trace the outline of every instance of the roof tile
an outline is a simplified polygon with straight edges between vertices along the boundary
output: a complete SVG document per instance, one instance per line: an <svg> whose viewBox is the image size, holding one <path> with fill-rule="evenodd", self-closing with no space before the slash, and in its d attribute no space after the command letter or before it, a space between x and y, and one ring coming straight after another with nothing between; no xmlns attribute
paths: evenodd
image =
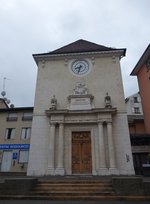
<svg viewBox="0 0 150 204"><path fill-rule="evenodd" d="M48 54L55 54L70 53L88 52L93 51L106 51L117 50L109 47L107 47L100 45L84 40L80 39L80 40L74 42L62 47L51 52Z"/></svg>
<svg viewBox="0 0 150 204"><path fill-rule="evenodd" d="M74 42L60 48L47 53L34 54L33 56L34 58L39 56L50 55L48 56L53 55L62 54L79 53L97 52L102 52L121 51L123 56L125 56L126 49L124 48L122 48L118 49L104 46L96 44L96 43L91 42L81 39L79 40L78 40Z"/></svg>

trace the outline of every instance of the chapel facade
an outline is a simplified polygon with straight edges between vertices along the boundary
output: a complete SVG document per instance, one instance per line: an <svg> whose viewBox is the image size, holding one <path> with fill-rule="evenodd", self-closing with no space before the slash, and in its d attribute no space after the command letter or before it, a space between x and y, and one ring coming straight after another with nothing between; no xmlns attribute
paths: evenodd
<svg viewBox="0 0 150 204"><path fill-rule="evenodd" d="M36 54L33 56L38 67L38 71L32 127L28 168L27 174L31 176L56 175L133 175L134 172L130 141L124 96L120 65L121 58L125 56L126 49L119 49L107 47L83 40L79 40L70 44L48 53Z"/></svg>

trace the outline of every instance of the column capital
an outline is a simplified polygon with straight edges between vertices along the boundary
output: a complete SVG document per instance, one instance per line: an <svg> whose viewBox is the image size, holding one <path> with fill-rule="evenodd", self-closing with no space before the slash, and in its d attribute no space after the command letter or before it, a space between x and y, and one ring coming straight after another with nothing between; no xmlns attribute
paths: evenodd
<svg viewBox="0 0 150 204"><path fill-rule="evenodd" d="M103 125L103 121L98 121L98 125Z"/></svg>
<svg viewBox="0 0 150 204"><path fill-rule="evenodd" d="M99 124L103 124L104 122L104 120L100 119L98 119L97 122Z"/></svg>
<svg viewBox="0 0 150 204"><path fill-rule="evenodd" d="M64 126L64 122L59 122L59 124L58 122L59 126Z"/></svg>
<svg viewBox="0 0 150 204"><path fill-rule="evenodd" d="M50 126L56 126L56 122L50 122Z"/></svg>
<svg viewBox="0 0 150 204"><path fill-rule="evenodd" d="M106 121L107 124L112 125L112 121L110 120Z"/></svg>

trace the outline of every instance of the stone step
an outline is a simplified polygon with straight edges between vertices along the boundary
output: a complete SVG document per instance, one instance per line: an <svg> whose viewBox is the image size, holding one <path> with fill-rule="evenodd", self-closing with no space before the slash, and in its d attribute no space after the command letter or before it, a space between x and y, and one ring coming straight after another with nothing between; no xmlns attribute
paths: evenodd
<svg viewBox="0 0 150 204"><path fill-rule="evenodd" d="M78 190L79 191L72 189L74 190L67 191L69 190L59 190L55 191L57 190L47 191L40 190L36 191L31 191L30 194L37 194L35 195L40 194L54 194L52 195L57 194L81 194L79 195L88 194L114 194L114 192L110 190L102 190L104 191L94 190L95 191L89 190L84 191Z"/></svg>
<svg viewBox="0 0 150 204"><path fill-rule="evenodd" d="M100 186L104 187L102 186L106 187L104 186L108 187L113 185L110 183L71 183L73 182L67 183L61 183L63 182L59 183L53 183L49 182L49 183L40 182L39 184L39 181L37 185L42 187L43 186L48 186L46 187L51 186L80 186L78 187L83 186L93 186L102 187Z"/></svg>
<svg viewBox="0 0 150 204"><path fill-rule="evenodd" d="M76 191L85 192L107 192L105 191L109 192L113 192L112 188L100 188L102 189L96 188L81 188L83 189L79 188L69 188L71 189L67 188L56 188L46 189L36 188L31 191L33 192L41 192L39 191L44 192L51 192L49 193L54 192L72 192L70 191L78 192Z"/></svg>
<svg viewBox="0 0 150 204"><path fill-rule="evenodd" d="M76 183L68 182L70 183L66 182L68 183L62 183L56 182L58 183L44 182L38 182L37 185L37 187L42 188L46 188L57 187L55 188L59 187L63 187L61 188L66 187L77 187L75 188L80 187L78 188L82 187L80 188L85 187L94 187L101 188L105 187L104 188L108 187L112 187L112 184L110 183L84 183L80 182Z"/></svg>
<svg viewBox="0 0 150 204"><path fill-rule="evenodd" d="M39 180L38 183L46 183L44 184L49 183L67 183L65 184L70 183L82 183L87 184L85 183L89 184L91 183L95 184L99 183L102 184L106 184L106 183L110 184L111 182L112 181L107 181L93 180L81 180L83 179L77 180L73 180L68 179L64 180Z"/></svg>
<svg viewBox="0 0 150 204"><path fill-rule="evenodd" d="M34 188L37 189L45 189L43 190L50 189L48 190L53 189L112 189L112 186L93 186L95 185L91 186L87 185L86 186L84 185L80 185L82 186L78 185L77 186L75 185L66 185L68 186L64 185L54 185L44 186L46 185L40 186L38 185Z"/></svg>
<svg viewBox="0 0 150 204"><path fill-rule="evenodd" d="M74 186L66 187L54 187L52 186L48 188L46 187L41 187L43 188L39 187L35 187L34 190L35 191L41 190L45 191L43 190L48 191L54 190L59 191L64 191L62 190L66 191L67 189L67 191L71 190L75 190L76 191L80 189L80 191L85 191L89 190L93 191L96 190L103 191L108 190L112 190L112 187L99 187L101 188L93 187L79 187L81 188L77 187L72 187Z"/></svg>
<svg viewBox="0 0 150 204"><path fill-rule="evenodd" d="M33 195L0 195L0 199L3 200L61 200L59 201L67 200L65 201L69 200L72 201L70 200L82 201L80 200L91 201L150 201L150 196L123 196L107 195L89 196L82 196L74 195L76 196L70 195L64 197L60 197L52 195L52 197L50 196L41 195L37 196Z"/></svg>
<svg viewBox="0 0 150 204"><path fill-rule="evenodd" d="M115 195L114 192L106 192L108 191L102 192L91 192L87 191L89 192L85 192L75 191L77 192L73 191L67 192L68 191L64 192L55 192L57 191L47 192L40 191L38 192L31 192L30 195L38 196L42 195L49 196L53 197L52 196L64 197L67 196L71 195L69 196L74 196L78 195L79 196L87 196L87 195L92 196L105 195L109 195L107 196L111 195Z"/></svg>
<svg viewBox="0 0 150 204"><path fill-rule="evenodd" d="M100 186L105 185L111 185L110 181L109 184L108 182L106 183L103 182L102 184L102 182L96 183L89 182L91 183L85 182L87 183L79 182L74 183L76 182L38 182L39 185L55 185L53 184L57 185L55 184L64 185L71 185L69 184L76 185L102 185Z"/></svg>
<svg viewBox="0 0 150 204"><path fill-rule="evenodd" d="M112 187L112 185L93 185L89 184L91 185L87 184L86 185L84 184L66 184L68 185L64 184L38 184L37 187L42 188L46 188L57 187L55 188L59 187L57 188L61 187L59 188L63 187L61 188L66 187L67 188L72 187L79 188L86 187L90 187L93 188L91 187L102 188Z"/></svg>

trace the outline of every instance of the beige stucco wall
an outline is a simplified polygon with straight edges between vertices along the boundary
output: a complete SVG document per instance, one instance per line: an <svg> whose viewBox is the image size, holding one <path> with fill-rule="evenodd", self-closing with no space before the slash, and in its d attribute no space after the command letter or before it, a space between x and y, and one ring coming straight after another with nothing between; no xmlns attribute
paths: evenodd
<svg viewBox="0 0 150 204"><path fill-rule="evenodd" d="M30 138L28 139L21 139L21 134L22 128L30 128L32 125L32 121L23 121L22 119L23 113L26 111L18 111L14 112L17 113L17 121L7 121L8 114L12 112L5 110L7 111L0 112L0 144L30 144ZM24 168L21 168L22 164L20 164L18 160L19 158L19 149L3 150L1 148L0 153L0 163L2 162L3 154L4 151L10 151L18 153L18 159L14 161L13 159L12 159L10 171L13 172L26 172L27 170L27 163L24 164ZM15 128L15 135L14 139L5 139L6 129L8 128ZM26 112L32 112L30 110Z"/></svg>
<svg viewBox="0 0 150 204"><path fill-rule="evenodd" d="M22 128L27 127L31 127L32 123L32 121L24 121L22 120L23 112L16 112L18 117L17 116L17 121L7 121L8 113L9 112L3 112L5 113L0 113L0 125L1 123L0 133L1 137L0 138L0 144L7 144L8 142L8 140L5 140L5 136L6 128L15 128L16 130L16 134L14 139L10 140L9 141L10 144L15 144L15 143L19 144L21 142L24 144L26 144L26 142L30 143L29 142L28 140L21 140L21 132Z"/></svg>
<svg viewBox="0 0 150 204"><path fill-rule="evenodd" d="M74 75L69 71L69 67L71 62L76 59L75 57L67 61L68 62L66 66L65 61L66 60L62 59L45 61L45 64L39 63L38 68L38 74L36 91L35 102L35 113L44 113L44 111L50 107L50 101L53 95L55 95L57 99L58 103L58 109L63 109L67 107L67 96L73 93L73 90L75 86L76 82L85 82L89 91L94 97L95 108L104 107L104 98L107 91L112 99L113 106L117 108L119 112L125 112L124 97L121 74L120 69L119 57L117 57L115 62L112 61L112 57L95 58L95 62L92 66L92 70L88 75L80 77Z"/></svg>

